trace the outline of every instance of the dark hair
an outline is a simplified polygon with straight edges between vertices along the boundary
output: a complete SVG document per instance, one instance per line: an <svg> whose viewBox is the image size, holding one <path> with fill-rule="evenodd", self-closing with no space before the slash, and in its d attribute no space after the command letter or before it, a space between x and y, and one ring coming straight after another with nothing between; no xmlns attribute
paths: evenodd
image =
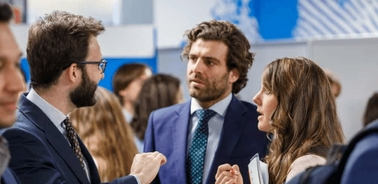
<svg viewBox="0 0 378 184"><path fill-rule="evenodd" d="M326 157L327 151L334 143L344 143L344 135L336 111L335 99L333 95L326 75L322 69L314 62L306 58L299 57L297 58L284 58L278 59L268 64L264 71L262 80L264 89L276 96L278 103L277 107L272 116L271 120L273 137L266 160L268 167L270 183L284 183L290 167L294 160L301 156L308 154L315 154L322 157Z"/></svg>
<svg viewBox="0 0 378 184"><path fill-rule="evenodd" d="M248 80L247 76L248 70L252 65L254 60L254 53L250 53L250 44L245 36L236 26L229 22L225 21L212 20L208 22L202 22L192 29L187 31L185 34L187 37L187 44L184 48L182 53L182 57L187 58L191 48L192 44L198 39L208 40L215 41L220 41L224 43L228 46L227 61L226 60L228 71L235 69L239 72L239 79L233 83L232 93L237 94L242 89L246 86Z"/></svg>
<svg viewBox="0 0 378 184"><path fill-rule="evenodd" d="M113 77L112 84L113 90L122 105L123 105L123 97L118 93L122 90L128 87L129 84L135 79L144 74L145 70L145 69L149 68L148 66L140 63L128 63L130 64L125 64L120 67L116 72Z"/></svg>
<svg viewBox="0 0 378 184"><path fill-rule="evenodd" d="M131 126L133 129L135 134L139 139L144 140L144 136L149 116L152 111L161 108L176 104L177 103L177 95L179 91L180 87L180 80L177 78L170 75L162 74L158 74L146 79L143 85L134 105L135 111L134 117L131 122Z"/></svg>
<svg viewBox="0 0 378 184"><path fill-rule="evenodd" d="M13 16L13 12L9 4L7 3L1 3L0 1L0 23L6 22L4 23L6 23L10 21Z"/></svg>
<svg viewBox="0 0 378 184"><path fill-rule="evenodd" d="M378 119L378 94L376 91L369 99L367 104L365 110L363 118L363 126L366 126L370 123L376 119Z"/></svg>
<svg viewBox="0 0 378 184"><path fill-rule="evenodd" d="M85 60L87 56L89 43L91 36L96 36L105 30L105 29L101 22L91 17L87 18L80 15L76 15L62 11L55 11L40 18L30 27L27 48L27 58L30 66L31 78L31 85L35 88L47 88L56 82L63 71L73 63ZM80 68L84 68L84 66L79 65Z"/></svg>

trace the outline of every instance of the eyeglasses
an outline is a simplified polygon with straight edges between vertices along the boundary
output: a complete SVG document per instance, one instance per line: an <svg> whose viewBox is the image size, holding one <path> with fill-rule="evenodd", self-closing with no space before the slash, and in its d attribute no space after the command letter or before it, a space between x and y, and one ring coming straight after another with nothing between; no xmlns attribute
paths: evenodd
<svg viewBox="0 0 378 184"><path fill-rule="evenodd" d="M77 64L98 64L98 68L101 72L101 74L104 73L107 63L108 62L104 59L99 60L101 61L85 61L77 62Z"/></svg>

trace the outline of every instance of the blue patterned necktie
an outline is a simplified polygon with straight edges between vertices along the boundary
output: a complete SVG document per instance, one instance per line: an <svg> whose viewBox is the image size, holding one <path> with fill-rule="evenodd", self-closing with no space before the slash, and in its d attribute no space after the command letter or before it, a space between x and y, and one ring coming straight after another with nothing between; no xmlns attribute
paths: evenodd
<svg viewBox="0 0 378 184"><path fill-rule="evenodd" d="M188 159L186 165L187 175L187 179L188 183L193 184L198 184L202 183L203 171L207 144L208 134L208 122L216 113L215 111L208 109L200 109L196 111L196 113L199 119L198 124L194 133L191 145L189 149Z"/></svg>

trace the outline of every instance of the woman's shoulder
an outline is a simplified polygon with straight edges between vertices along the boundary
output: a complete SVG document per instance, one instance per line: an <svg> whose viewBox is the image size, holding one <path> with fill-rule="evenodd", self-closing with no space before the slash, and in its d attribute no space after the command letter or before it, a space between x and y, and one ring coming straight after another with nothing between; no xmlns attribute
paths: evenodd
<svg viewBox="0 0 378 184"><path fill-rule="evenodd" d="M286 181L288 181L298 174L306 170L307 168L318 165L323 165L326 163L326 159L320 156L312 154L308 154L310 155L306 155L299 157L296 159L294 161L291 165L287 176Z"/></svg>
<svg viewBox="0 0 378 184"><path fill-rule="evenodd" d="M308 154L310 155L306 155L299 157L296 159L294 161L291 165L291 166L302 165L316 165L316 164L320 165L325 164L326 160L326 159L320 156L312 154Z"/></svg>

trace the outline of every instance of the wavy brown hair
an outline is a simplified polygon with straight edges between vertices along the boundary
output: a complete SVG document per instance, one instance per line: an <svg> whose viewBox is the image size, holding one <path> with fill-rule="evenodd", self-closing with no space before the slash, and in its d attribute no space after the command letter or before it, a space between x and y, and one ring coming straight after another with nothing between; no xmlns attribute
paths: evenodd
<svg viewBox="0 0 378 184"><path fill-rule="evenodd" d="M232 93L237 94L242 89L246 86L248 79L247 75L248 73L248 69L252 66L254 59L254 53L249 51L251 47L249 42L243 33L233 24L229 22L225 21L212 20L207 22L202 22L192 29L187 31L185 34L187 38L187 44L184 48L182 54L182 58L187 58L191 48L192 44L198 39L208 40L213 41L220 41L226 44L228 48L227 58L226 65L227 63L228 72L234 69L239 72L239 77L237 81L233 83Z"/></svg>
<svg viewBox="0 0 378 184"><path fill-rule="evenodd" d="M102 87L98 87L95 94L98 103L91 107L84 107L74 110L70 115L70 119L78 134L86 145L92 156L96 159L99 172L101 179L103 182L112 180L129 174L134 157L138 152L134 142L132 130L129 124L126 122L122 113L122 108L117 98L114 94Z"/></svg>
<svg viewBox="0 0 378 184"><path fill-rule="evenodd" d="M149 116L152 111L161 108L176 104L178 103L177 99L177 95L180 89L180 80L173 76L165 74L157 74L145 80L134 106L135 112L133 119L130 125L133 129L135 134L140 140L144 140L144 137L147 126Z"/></svg>
<svg viewBox="0 0 378 184"><path fill-rule="evenodd" d="M84 61L87 56L89 43L91 36L97 36L105 29L101 22L91 17L87 18L80 15L77 15L62 11L55 11L40 18L33 24L29 27L28 41L26 50L27 52L27 60L30 66L31 78L31 86L36 89L39 88L46 89L58 81L58 79L64 70L73 63ZM78 65L81 70L86 66Z"/></svg>
<svg viewBox="0 0 378 184"><path fill-rule="evenodd" d="M312 61L302 57L298 58L283 58L275 60L266 67L263 76L263 87L276 96L278 103L277 107L272 116L272 128L273 138L269 149L269 153L265 159L267 163L269 172L269 183L273 184L284 183L290 167L294 160L302 156L309 154L314 154L325 158L327 151L334 143L344 143L344 135L336 111L335 100L330 88L330 84L323 70L316 64Z"/></svg>

